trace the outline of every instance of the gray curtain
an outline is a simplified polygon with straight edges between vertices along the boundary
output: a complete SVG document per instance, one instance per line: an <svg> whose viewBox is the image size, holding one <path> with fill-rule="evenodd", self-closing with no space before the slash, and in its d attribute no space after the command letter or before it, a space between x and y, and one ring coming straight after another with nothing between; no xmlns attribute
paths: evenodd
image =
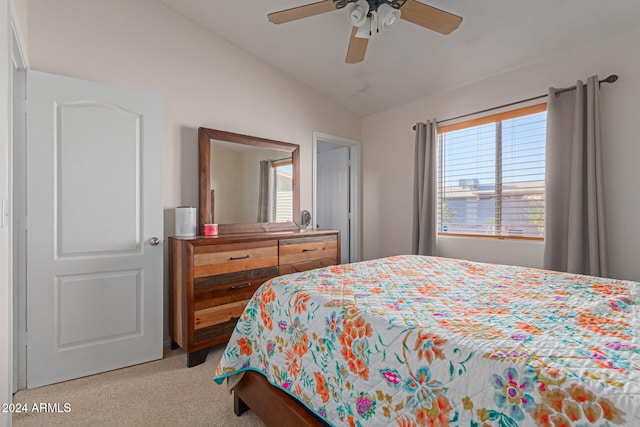
<svg viewBox="0 0 640 427"><path fill-rule="evenodd" d="M560 271L606 277L608 273L607 241L603 175L603 143L601 135L599 97L599 86L597 75L588 79L586 87L581 80L577 82L576 90L561 91L551 88L549 93L547 119L546 177L545 204L545 225L544 268Z"/></svg>
<svg viewBox="0 0 640 427"><path fill-rule="evenodd" d="M272 215L271 214L272 209L271 202L272 198L271 195L273 185L272 184L272 160L265 160L260 161L259 180L258 209L257 222L271 222Z"/></svg>
<svg viewBox="0 0 640 427"><path fill-rule="evenodd" d="M414 182L413 223L413 230L412 253L419 255L428 255L435 256L437 252L436 242L437 236L437 193L436 162L437 132L435 120L424 123L416 123Z"/></svg>

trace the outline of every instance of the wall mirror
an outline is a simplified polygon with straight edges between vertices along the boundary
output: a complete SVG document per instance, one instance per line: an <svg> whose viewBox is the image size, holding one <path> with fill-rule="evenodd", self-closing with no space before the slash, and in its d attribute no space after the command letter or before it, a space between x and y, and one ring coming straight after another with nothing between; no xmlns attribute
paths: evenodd
<svg viewBox="0 0 640 427"><path fill-rule="evenodd" d="M278 231L295 230L300 222L299 191L299 145L207 128L199 128L199 209L198 232L203 235L204 223L219 223L219 233L224 234L248 232Z"/></svg>

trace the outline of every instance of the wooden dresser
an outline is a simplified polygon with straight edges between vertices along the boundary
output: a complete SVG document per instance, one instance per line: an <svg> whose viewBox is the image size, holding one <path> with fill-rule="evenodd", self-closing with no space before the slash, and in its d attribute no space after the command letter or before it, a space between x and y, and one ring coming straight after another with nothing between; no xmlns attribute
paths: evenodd
<svg viewBox="0 0 640 427"><path fill-rule="evenodd" d="M170 289L169 294L169 330L172 348L182 347L188 354L188 367L205 362L209 347L228 341L237 322L253 293L266 281L276 276L338 264L340 259L340 233L334 230L315 230L310 231L246 233L222 235L213 237L200 236L189 238L169 237L169 258Z"/></svg>

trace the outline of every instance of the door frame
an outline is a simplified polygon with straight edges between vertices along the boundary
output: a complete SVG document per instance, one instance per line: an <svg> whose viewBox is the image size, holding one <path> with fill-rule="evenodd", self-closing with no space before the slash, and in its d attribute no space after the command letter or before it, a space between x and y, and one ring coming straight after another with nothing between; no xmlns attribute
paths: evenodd
<svg viewBox="0 0 640 427"><path fill-rule="evenodd" d="M350 204L351 208L350 227L350 262L361 261L361 149L361 143L358 141L315 131L313 133L312 148L312 221L316 221L317 207L317 184L318 166L317 162L318 152L318 145L324 142L342 146L349 148L350 156L349 183L350 181Z"/></svg>
<svg viewBox="0 0 640 427"><path fill-rule="evenodd" d="M26 205L25 183L26 139L26 71L29 67L28 54L13 1L9 1L9 59L9 119L8 123L9 133L8 173L9 179L9 225L10 229L9 248L10 263L9 267L10 299L10 334L8 346L11 352L10 367L10 386L12 393L26 387L26 240Z"/></svg>

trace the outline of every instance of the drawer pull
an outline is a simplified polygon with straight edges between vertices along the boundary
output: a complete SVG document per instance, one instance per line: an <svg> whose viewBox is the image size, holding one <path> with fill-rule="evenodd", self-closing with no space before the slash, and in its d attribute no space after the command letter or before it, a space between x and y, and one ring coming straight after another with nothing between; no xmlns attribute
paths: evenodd
<svg viewBox="0 0 640 427"><path fill-rule="evenodd" d="M244 283L246 284L238 285L232 285L231 288L233 290L237 290L249 287L253 286L252 285L251 283Z"/></svg>
<svg viewBox="0 0 640 427"><path fill-rule="evenodd" d="M319 249L317 248L314 248L310 249L303 249L302 253L303 252L311 252L316 251Z"/></svg>
<svg viewBox="0 0 640 427"><path fill-rule="evenodd" d="M250 256L248 253L247 255L240 257L231 257L228 259L232 261L235 260L239 260L246 259L250 258Z"/></svg>

